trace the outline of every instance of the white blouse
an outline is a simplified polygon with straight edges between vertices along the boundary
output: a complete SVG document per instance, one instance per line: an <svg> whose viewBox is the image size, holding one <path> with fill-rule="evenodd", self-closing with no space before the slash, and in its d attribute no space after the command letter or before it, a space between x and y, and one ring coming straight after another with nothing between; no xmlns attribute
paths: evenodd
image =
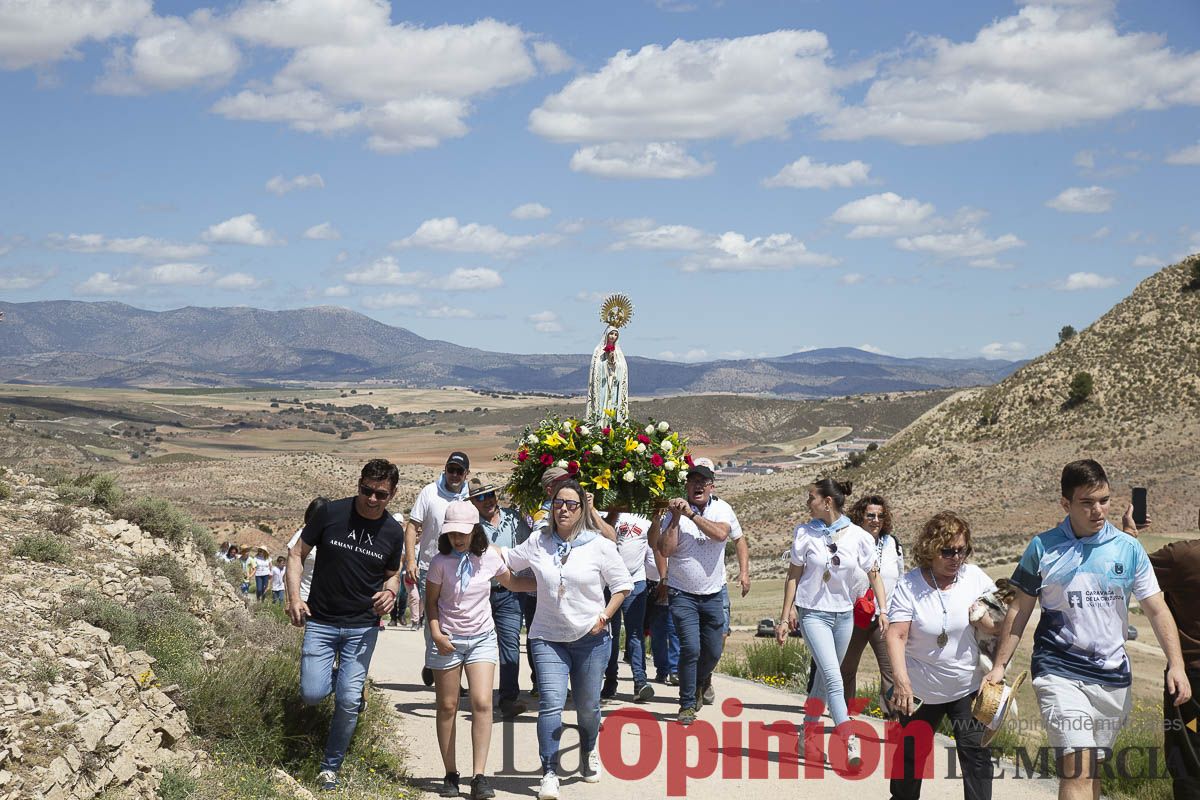
<svg viewBox="0 0 1200 800"><path fill-rule="evenodd" d="M796 526L790 560L792 565L805 567L803 573L797 584L795 604L800 609L840 612L851 611L858 594L859 575L875 568L876 555L875 538L862 528L851 523L828 538L825 534L825 529L816 522L809 522ZM838 549L833 554L828 547L831 543Z"/></svg>

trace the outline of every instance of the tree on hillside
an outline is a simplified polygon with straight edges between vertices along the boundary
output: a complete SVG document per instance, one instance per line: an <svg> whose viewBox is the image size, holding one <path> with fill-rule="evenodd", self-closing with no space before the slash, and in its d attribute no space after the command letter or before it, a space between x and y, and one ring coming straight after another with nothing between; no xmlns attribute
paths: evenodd
<svg viewBox="0 0 1200 800"><path fill-rule="evenodd" d="M1092 393L1094 386L1094 382L1090 373L1081 371L1075 374L1070 383L1066 405L1069 408L1078 406L1087 401Z"/></svg>
<svg viewBox="0 0 1200 800"><path fill-rule="evenodd" d="M1058 342L1060 345L1064 343L1075 336L1077 332L1075 328L1069 324L1061 328L1058 337Z"/></svg>
<svg viewBox="0 0 1200 800"><path fill-rule="evenodd" d="M1191 274L1191 281L1185 286L1185 290L1190 291L1196 291L1200 290L1200 260L1197 260L1192 263Z"/></svg>

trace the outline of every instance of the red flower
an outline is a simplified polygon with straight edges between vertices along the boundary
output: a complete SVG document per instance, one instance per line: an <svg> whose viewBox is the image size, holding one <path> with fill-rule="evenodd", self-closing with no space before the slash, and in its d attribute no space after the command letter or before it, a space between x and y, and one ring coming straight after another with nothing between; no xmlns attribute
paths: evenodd
<svg viewBox="0 0 1200 800"><path fill-rule="evenodd" d="M628 466L629 462L628 459L624 459L621 463L621 467L623 468L627 466Z"/></svg>
<svg viewBox="0 0 1200 800"><path fill-rule="evenodd" d="M694 466L693 460L690 454L686 454L684 458L685 461L689 467Z"/></svg>
<svg viewBox="0 0 1200 800"><path fill-rule="evenodd" d="M543 466L548 466L552 465L554 460L552 455L548 453L543 453L540 460Z"/></svg>
<svg viewBox="0 0 1200 800"><path fill-rule="evenodd" d="M581 426L575 426L574 431L577 434L581 434Z"/></svg>
<svg viewBox="0 0 1200 800"><path fill-rule="evenodd" d="M567 469L569 474L574 475L578 472L579 468L579 462L575 461L569 461Z"/></svg>
<svg viewBox="0 0 1200 800"><path fill-rule="evenodd" d="M611 434L611 427L602 427L602 434L607 437Z"/></svg>
<svg viewBox="0 0 1200 800"><path fill-rule="evenodd" d="M664 461L663 457L660 454L656 453L650 458L651 464L655 467L660 467L663 465Z"/></svg>
<svg viewBox="0 0 1200 800"><path fill-rule="evenodd" d="M518 452L517 456L518 462L523 462L527 460L529 454L527 449L523 449Z"/></svg>
<svg viewBox="0 0 1200 800"><path fill-rule="evenodd" d="M590 452L588 451L584 451L581 456L581 462L587 462L589 459Z"/></svg>
<svg viewBox="0 0 1200 800"><path fill-rule="evenodd" d="M604 345L604 352L608 353L609 352L615 352L615 345L609 344Z"/></svg>
<svg viewBox="0 0 1200 800"><path fill-rule="evenodd" d="M640 443L645 444L651 444L651 440L647 435L643 434L638 434L637 439Z"/></svg>

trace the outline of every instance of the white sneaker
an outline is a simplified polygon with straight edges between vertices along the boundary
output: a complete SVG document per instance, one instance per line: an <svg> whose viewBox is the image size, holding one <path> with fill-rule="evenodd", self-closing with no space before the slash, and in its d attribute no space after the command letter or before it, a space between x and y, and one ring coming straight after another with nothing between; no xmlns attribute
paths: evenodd
<svg viewBox="0 0 1200 800"><path fill-rule="evenodd" d="M556 773L545 773L542 778L537 796L538 800L557 800L559 797L559 781Z"/></svg>
<svg viewBox="0 0 1200 800"><path fill-rule="evenodd" d="M583 780L588 783L596 783L600 782L601 776L601 762L597 751L593 750L588 755L586 768L583 775Z"/></svg>
<svg viewBox="0 0 1200 800"><path fill-rule="evenodd" d="M847 766L851 769L856 769L860 767L862 762L859 739L856 735L851 735L846 738L847 756Z"/></svg>

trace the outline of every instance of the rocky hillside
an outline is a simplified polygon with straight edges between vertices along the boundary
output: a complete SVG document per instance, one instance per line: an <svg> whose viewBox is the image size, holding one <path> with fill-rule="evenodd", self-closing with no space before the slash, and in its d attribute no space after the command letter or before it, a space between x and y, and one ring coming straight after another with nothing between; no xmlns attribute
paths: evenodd
<svg viewBox="0 0 1200 800"><path fill-rule="evenodd" d="M1114 515L1127 505L1130 486L1148 486L1154 529L1161 533L1195 533L1197 522L1196 486L1200 484L1200 291L1186 289L1199 254L1148 277L1126 298L1086 329L996 385L956 393L909 425L861 468L846 472L860 491L880 491L892 500L901 513L900 534L907 535L931 514L944 507L964 512L981 535L990 536L998 557L1024 544L1030 534L1057 522L1058 476L1064 463L1079 458L1094 457L1106 467L1114 484ZM804 515L797 503L793 515L778 511L813 475L777 475L733 484L728 493L740 498L747 515L781 546L788 523ZM1086 401L1068 403L1071 383L1080 371L1090 373L1094 388Z"/></svg>

